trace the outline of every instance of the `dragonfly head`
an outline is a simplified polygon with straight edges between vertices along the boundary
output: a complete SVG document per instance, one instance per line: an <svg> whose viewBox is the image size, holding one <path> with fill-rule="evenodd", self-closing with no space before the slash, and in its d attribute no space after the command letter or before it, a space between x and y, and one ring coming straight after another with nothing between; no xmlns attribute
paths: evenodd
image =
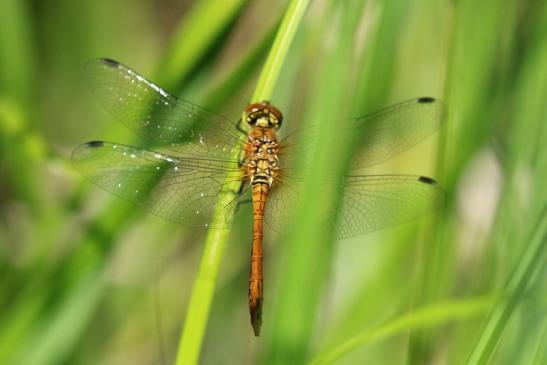
<svg viewBox="0 0 547 365"><path fill-rule="evenodd" d="M281 111L272 105L267 101L262 102L254 103L250 105L245 109L246 121L251 127L268 128L278 129L281 126L283 118Z"/></svg>

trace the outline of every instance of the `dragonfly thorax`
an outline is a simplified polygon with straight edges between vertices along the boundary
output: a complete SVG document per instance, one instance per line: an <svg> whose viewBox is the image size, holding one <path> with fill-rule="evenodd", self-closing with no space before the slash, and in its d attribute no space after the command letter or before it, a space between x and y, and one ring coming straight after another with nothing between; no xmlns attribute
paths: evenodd
<svg viewBox="0 0 547 365"><path fill-rule="evenodd" d="M278 174L280 169L278 155L278 141L273 131L268 129L254 128L249 135L249 140L246 147L246 162L247 174L251 184L260 183L265 183L271 186Z"/></svg>

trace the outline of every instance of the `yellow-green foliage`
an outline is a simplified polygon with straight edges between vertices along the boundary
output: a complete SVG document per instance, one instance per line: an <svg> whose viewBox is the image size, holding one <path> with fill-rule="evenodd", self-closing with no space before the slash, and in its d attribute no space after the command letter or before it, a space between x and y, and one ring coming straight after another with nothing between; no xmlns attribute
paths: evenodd
<svg viewBox="0 0 547 365"><path fill-rule="evenodd" d="M0 0L0 364L251 364L543 364L547 362L547 325L545 291L547 252L547 2L531 0L440 1L422 0L231 1L42 1ZM268 98L286 115L282 134L313 124L319 125L321 148L309 168L308 187L292 221L278 233L265 231L265 296L262 337L253 338L246 299L251 235L251 210L242 204L230 230L207 233L163 221L92 186L73 170L69 160L72 148L88 140L101 139L136 144L142 143L96 105L81 76L86 60L106 56L127 64L174 93L237 121L249 100ZM349 151L336 144L337 121L421 95L443 99L448 109L440 132L417 147L363 173L403 173L433 176L446 190L443 208L422 220L336 243L320 211L328 206L334 218L340 193L336 187L313 184L335 171L333 182L345 172Z"/></svg>

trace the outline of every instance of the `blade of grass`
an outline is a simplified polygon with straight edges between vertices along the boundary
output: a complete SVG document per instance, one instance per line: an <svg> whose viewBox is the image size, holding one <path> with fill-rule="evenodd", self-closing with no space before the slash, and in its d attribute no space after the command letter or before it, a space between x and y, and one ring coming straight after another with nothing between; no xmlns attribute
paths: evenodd
<svg viewBox="0 0 547 365"><path fill-rule="evenodd" d="M330 11L325 14L327 22L320 21L324 28L313 30L324 37L319 44L320 49L311 52L315 70L317 75L312 87L314 91L305 121L318 127L319 132L315 136L316 147L313 158L300 164L303 178L302 185L307 187L299 193L300 199L291 214L295 219L287 219L286 237L281 248L281 266L278 270L278 302L273 315L275 321L267 351L261 363L272 364L303 364L307 357L321 301L332 256L333 232L330 228L338 207L342 174L347 170L351 146L347 143L342 143L336 138L339 124L334 121L344 118L339 111L347 111L350 105L351 76L344 71L352 68L355 25L351 21L356 2L333 2ZM302 291L305 286L305 296Z"/></svg>
<svg viewBox="0 0 547 365"><path fill-rule="evenodd" d="M31 18L28 4L24 2L9 0L0 1L0 95L5 94L9 95L14 99L28 106L34 96L34 91L33 87L35 71L33 61L35 58L33 50Z"/></svg>
<svg viewBox="0 0 547 365"><path fill-rule="evenodd" d="M544 322L544 325L540 335L537 341L536 347L531 357L531 365L539 365L547 363L547 326Z"/></svg>
<svg viewBox="0 0 547 365"><path fill-rule="evenodd" d="M273 44L262 73L259 78L255 91L250 102L257 102L270 99L282 66L297 29L303 16L304 12L308 5L309 0L304 1L292 1L281 24L277 35Z"/></svg>
<svg viewBox="0 0 547 365"><path fill-rule="evenodd" d="M36 90L34 86L35 70L35 60L31 25L32 19L28 3L10 0L0 1L0 102L3 110L0 116L0 155L10 155L9 159L4 159L5 169L3 175L9 192L13 193L14 197L25 202L34 213L40 212L42 208L40 202L39 189L35 173L40 161L35 161L42 157L39 153L35 155L36 150L32 149L34 143L38 138L30 138L24 135L33 131L35 120L32 116L32 103ZM6 129L10 120L17 121L17 133Z"/></svg>
<svg viewBox="0 0 547 365"><path fill-rule="evenodd" d="M528 45L526 62L518 69L519 73L515 73L517 91L508 96L508 100L515 100L512 127L506 138L510 141L507 159L507 186L500 210L508 211L514 214L507 222L510 226L521 216L536 220L535 226L521 234L518 225L508 231L500 223L496 229L496 237L503 238L509 251L519 257L503 288L504 296L497 304L484 324L466 362L471 365L489 363L496 351L521 301L527 292L542 291L534 287L542 280L536 273L547 264L547 198L542 183L546 177L547 156L543 143L546 131L544 127L546 118L544 101L547 94L546 82L547 78L544 65L547 58L547 44L543 27L536 29L536 38ZM520 210L513 212L514 202L522 202L518 181L521 177L522 166L528 166L532 172L532 181L530 195L533 199L526 211ZM547 19L547 6L543 6L542 12L536 10L532 14L540 19ZM521 330L528 332L528 327ZM521 123L524 119L528 123Z"/></svg>
<svg viewBox="0 0 547 365"><path fill-rule="evenodd" d="M215 40L222 34L224 29L228 26L248 0L203 0L198 2L196 6L192 8L185 21L180 24L177 29L172 44L160 66L157 73L159 85L167 89L176 90L180 83L190 72L209 48L213 45Z"/></svg>
<svg viewBox="0 0 547 365"><path fill-rule="evenodd" d="M216 110L220 108L222 103L229 99L230 96L233 95L234 91L239 89L244 82L246 82L253 73L250 71L255 69L257 64L259 64L266 55L274 38L279 23L276 23L268 33L246 54L240 60L224 79L220 86L208 93L204 99L205 100L204 104L212 110Z"/></svg>
<svg viewBox="0 0 547 365"><path fill-rule="evenodd" d="M217 276L221 261L227 242L230 230L226 229L224 230L210 230L207 236L198 273L194 283L183 329L178 348L176 365L197 364L204 336L206 326L214 293ZM240 172L238 181L237 177L228 184L228 190L222 193L217 204L216 211L211 224L215 224L220 219L224 219L225 214L222 210L234 199L237 199L235 192L239 191L242 179L242 175ZM234 158L240 158L238 153Z"/></svg>
<svg viewBox="0 0 547 365"><path fill-rule="evenodd" d="M54 364L62 363L66 354L72 352L76 346L81 334L92 320L99 301L101 300L104 287L102 279L102 270L97 271L93 269L67 293L67 300L49 315L53 318L45 318L46 322L53 325L44 325L38 333L33 333L34 337L30 342L32 351L24 350L22 356L16 363L31 365Z"/></svg>
<svg viewBox="0 0 547 365"><path fill-rule="evenodd" d="M445 205L438 218L436 239L429 241L423 249L423 264L420 269L421 285L418 289L416 304L420 305L448 296L455 286L457 243L451 238L457 234L448 217L457 198L454 188L458 183L469 161L487 141L491 119L489 115L498 99L486 91L491 80L495 77L496 65L506 61L505 53L496 54L497 41L501 32L510 29L504 16L510 13L499 7L495 1L486 1L479 4L466 0L453 4L454 17L447 17L448 22L452 25L448 58L448 79L446 83L448 114L441 132L439 148L439 169L442 175L441 180L447 191ZM443 337L437 328L431 330L419 331L411 336L408 354L409 364L421 364L431 362L439 347L439 340ZM495 16L483 17L487 13L497 14ZM511 8L512 4L508 2L507 8ZM479 27L477 22L481 18Z"/></svg>
<svg viewBox="0 0 547 365"><path fill-rule="evenodd" d="M405 26L408 21L405 17L409 10L409 3L402 1L391 1L382 4L381 10L377 16L371 9L360 13L360 28L365 24L370 28L360 56L355 95L355 110L354 115L361 115L378 109L388 103L388 97L393 88L393 81L396 75L395 68L399 52L398 47L405 30ZM409 247L398 242L393 248L393 255L386 264L375 273L377 280L365 281L356 284L354 291L356 294L353 301L344 301L347 305L337 325L324 332L323 340L328 342L342 335L359 331L365 324L367 320L377 321L377 316L370 317L370 313L375 313L380 317L383 309L392 313L392 309L380 300L371 300L371 297L381 297L382 292L388 295L393 289L387 284L389 276L398 283L397 272L393 267L404 267L404 259L415 250L414 246ZM410 241L407 237L397 237L394 241ZM390 245L390 242L382 242L382 245Z"/></svg>
<svg viewBox="0 0 547 365"><path fill-rule="evenodd" d="M494 298L488 297L482 297L480 298L470 298L440 302L418 308L403 315L368 329L364 330L330 351L326 351L322 354L316 356L313 360L309 362L309 365L324 365L333 363L338 359L361 346L380 341L390 337L406 333L407 331L427 328L441 325L456 321L465 321L472 317L486 313L493 306Z"/></svg>
<svg viewBox="0 0 547 365"><path fill-rule="evenodd" d="M185 322L179 344L176 361L176 365L186 365L197 364L215 288L216 279L221 260L228 238L229 230L211 230L206 239L205 246L198 274L193 287ZM285 58L297 28L308 2L307 0L293 0L289 6L283 20L265 65L261 73L259 85L251 101L256 101L270 98L279 74L283 59ZM221 194L213 220L222 219L225 215L223 211L224 207L236 197L234 192L238 191L242 183L242 172L237 176L228 176L228 189ZM238 160L240 152L236 151L233 157Z"/></svg>
<svg viewBox="0 0 547 365"><path fill-rule="evenodd" d="M529 245L526 249L509 279L504 288L505 295L497 304L487 320L478 340L471 352L466 364L470 365L487 364L493 355L496 347L499 342L512 314L529 286L532 278L537 269L547 263L547 204L541 213L540 218L532 232Z"/></svg>

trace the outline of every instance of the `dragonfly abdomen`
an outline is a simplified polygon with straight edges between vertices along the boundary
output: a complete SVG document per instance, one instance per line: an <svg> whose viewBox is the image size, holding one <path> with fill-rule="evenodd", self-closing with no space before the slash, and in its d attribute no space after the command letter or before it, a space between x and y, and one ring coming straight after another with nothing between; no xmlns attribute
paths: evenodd
<svg viewBox="0 0 547 365"><path fill-rule="evenodd" d="M262 245L263 237L263 225L265 206L269 190L269 185L264 183L254 183L252 189L253 211L253 234L249 283L249 292L248 297L251 322L255 336L259 336L262 319L263 285L263 249Z"/></svg>
<svg viewBox="0 0 547 365"><path fill-rule="evenodd" d="M259 336L262 319L263 285L263 251L262 247L264 212L269 191L273 183L279 172L279 163L277 155L278 149L278 142L274 131L268 128L253 128L249 134L249 140L246 147L246 161L247 175L252 186L253 218L253 235L251 257L251 262L249 284L249 309L251 318L251 322L255 336Z"/></svg>

